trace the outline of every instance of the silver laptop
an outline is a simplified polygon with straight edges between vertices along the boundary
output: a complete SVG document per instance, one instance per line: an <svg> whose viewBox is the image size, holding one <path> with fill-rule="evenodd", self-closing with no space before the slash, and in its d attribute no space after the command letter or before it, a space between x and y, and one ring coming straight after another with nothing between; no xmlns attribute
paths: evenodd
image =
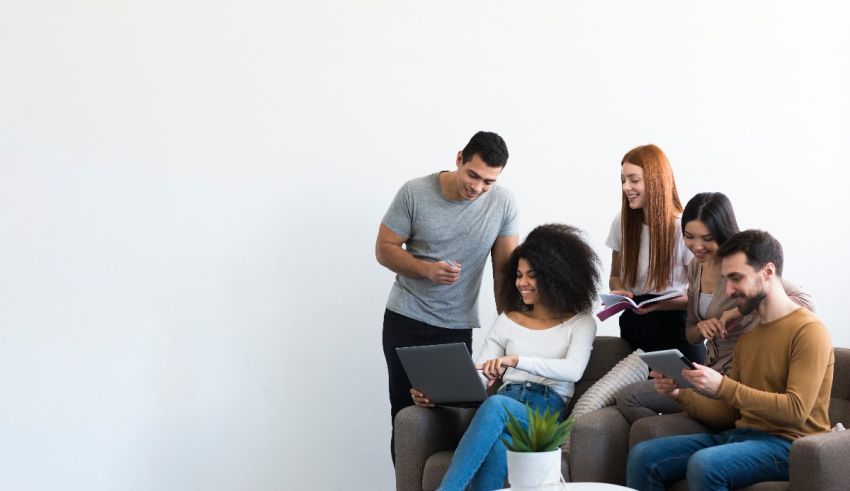
<svg viewBox="0 0 850 491"><path fill-rule="evenodd" d="M472 407L480 405L487 397L484 384L464 343L445 344L395 348L413 387L422 391L434 404L464 407Z"/></svg>

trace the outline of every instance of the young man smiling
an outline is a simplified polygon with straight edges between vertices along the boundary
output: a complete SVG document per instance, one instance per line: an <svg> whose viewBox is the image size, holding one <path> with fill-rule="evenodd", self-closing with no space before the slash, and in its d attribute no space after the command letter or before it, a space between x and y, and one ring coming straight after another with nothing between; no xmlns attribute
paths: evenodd
<svg viewBox="0 0 850 491"><path fill-rule="evenodd" d="M380 264L397 273L385 310L383 328L383 348L388 370L392 421L400 410L413 404L410 393L411 386L395 351L396 347L462 342L471 350L472 329L479 327L478 298L483 271L488 256L492 257L495 288L499 288L503 266L518 243L517 210L512 194L504 188L496 186L496 182L507 162L508 152L504 140L495 133L481 131L475 134L463 150L458 151L455 170L435 173L409 181L398 191L379 228L376 244L376 257Z"/></svg>
<svg viewBox="0 0 850 491"><path fill-rule="evenodd" d="M721 273L726 279L726 294L738 300L738 309L744 314L757 311L761 323L741 336L736 345L731 371L725 376L708 367L697 364L694 370L683 369L682 375L694 385L694 389L680 389L674 381L657 372L651 372L658 392L676 400L691 417L720 432L715 434L702 434L666 437L642 442L630 450L627 471L627 486L640 490L663 490L666 483L687 477L689 489L706 490L741 488L762 481L787 481L790 446L796 438L829 430L828 409L832 383L834 359L830 335L825 327L813 313L793 302L786 293L781 281L783 258L781 244L766 231L749 230L734 235L719 248L718 255L722 258Z"/></svg>

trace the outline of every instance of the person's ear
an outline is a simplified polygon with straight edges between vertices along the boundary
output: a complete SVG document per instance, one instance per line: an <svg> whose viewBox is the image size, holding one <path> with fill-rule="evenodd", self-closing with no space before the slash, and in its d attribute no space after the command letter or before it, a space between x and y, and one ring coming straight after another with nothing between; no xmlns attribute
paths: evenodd
<svg viewBox="0 0 850 491"><path fill-rule="evenodd" d="M460 168L463 164L463 156L462 151L458 151L456 162L457 167Z"/></svg>
<svg viewBox="0 0 850 491"><path fill-rule="evenodd" d="M776 274L776 268L774 263L768 262L762 268L765 280L768 281Z"/></svg>

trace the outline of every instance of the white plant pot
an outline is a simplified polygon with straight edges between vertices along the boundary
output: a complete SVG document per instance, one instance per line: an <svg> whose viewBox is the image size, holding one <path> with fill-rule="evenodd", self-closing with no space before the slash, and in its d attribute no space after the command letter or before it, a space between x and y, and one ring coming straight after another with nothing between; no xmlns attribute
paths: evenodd
<svg viewBox="0 0 850 491"><path fill-rule="evenodd" d="M560 483L562 479L561 472L561 448L547 452L521 452L507 451L508 480L512 489L536 489L553 484Z"/></svg>

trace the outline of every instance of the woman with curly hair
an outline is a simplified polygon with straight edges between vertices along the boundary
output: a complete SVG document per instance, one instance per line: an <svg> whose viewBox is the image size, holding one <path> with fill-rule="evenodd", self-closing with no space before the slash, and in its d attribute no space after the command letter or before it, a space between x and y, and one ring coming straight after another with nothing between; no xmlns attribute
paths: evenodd
<svg viewBox="0 0 850 491"><path fill-rule="evenodd" d="M705 353L704 345L690 343L685 334L687 266L693 256L683 242L679 219L682 209L671 167L665 153L657 145L643 145L635 148L626 153L621 162L621 211L613 221L606 244L613 250L610 283L611 292L631 297L638 302L672 292L681 292L679 297L653 303L643 308L624 311L619 320L621 337L630 343L633 349L649 351L677 348L691 360L702 363Z"/></svg>
<svg viewBox="0 0 850 491"><path fill-rule="evenodd" d="M439 490L490 490L502 488L507 471L506 450L501 438L510 438L505 428L509 412L521 422L527 424L526 403L533 409L560 412L564 418L567 403L573 394L575 382L581 378L588 362L596 332L596 323L590 312L594 302L599 279L598 258L576 228L560 224L549 224L536 227L512 254L506 266L501 301L508 309L498 317L487 336L476 362L490 387L500 378L503 382L497 394L490 397L481 405L461 440ZM417 406L432 406L426 395L413 388L411 394Z"/></svg>

